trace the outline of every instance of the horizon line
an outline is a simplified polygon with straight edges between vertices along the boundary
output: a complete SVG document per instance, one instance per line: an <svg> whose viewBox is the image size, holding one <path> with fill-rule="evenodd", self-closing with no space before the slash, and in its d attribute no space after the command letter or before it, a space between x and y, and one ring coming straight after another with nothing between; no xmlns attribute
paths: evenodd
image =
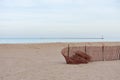
<svg viewBox="0 0 120 80"><path fill-rule="evenodd" d="M101 38L71 38L73 37L65 38L59 38L55 37L49 38L45 38L41 37L43 38L0 38L1 39L105 39L103 37Z"/></svg>

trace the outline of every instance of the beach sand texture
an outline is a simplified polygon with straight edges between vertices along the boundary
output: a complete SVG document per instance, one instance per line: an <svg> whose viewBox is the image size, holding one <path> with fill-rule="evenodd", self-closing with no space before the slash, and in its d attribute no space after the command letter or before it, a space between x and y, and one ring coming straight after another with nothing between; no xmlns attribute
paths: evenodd
<svg viewBox="0 0 120 80"><path fill-rule="evenodd" d="M120 62L119 60L109 61L105 61L91 62L87 64L83 64L75 65L66 64L64 57L61 54L61 50L69 45L66 43L46 43L44 44L0 44L0 80L120 80Z"/></svg>

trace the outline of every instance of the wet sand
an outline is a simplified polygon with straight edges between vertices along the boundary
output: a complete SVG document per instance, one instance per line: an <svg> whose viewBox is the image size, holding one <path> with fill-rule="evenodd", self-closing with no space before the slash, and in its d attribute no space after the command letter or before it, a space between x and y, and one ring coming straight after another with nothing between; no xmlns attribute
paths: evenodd
<svg viewBox="0 0 120 80"><path fill-rule="evenodd" d="M0 80L120 80L120 60L109 61L105 61L91 62L87 64L71 65L66 64L64 58L60 53L63 48L68 46L67 43L47 43L43 44L0 44Z"/></svg>

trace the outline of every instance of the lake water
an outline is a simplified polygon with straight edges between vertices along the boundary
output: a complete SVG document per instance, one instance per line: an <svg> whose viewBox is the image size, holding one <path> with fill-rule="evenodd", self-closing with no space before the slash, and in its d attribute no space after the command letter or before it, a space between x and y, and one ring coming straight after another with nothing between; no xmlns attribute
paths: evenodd
<svg viewBox="0 0 120 80"><path fill-rule="evenodd" d="M119 42L120 40L120 39L48 39L50 38L46 39L41 39L39 38L40 39L36 38L38 39L34 38L29 39L31 38L27 39L23 39L25 38L19 39L2 39L4 38L0 39L0 44L9 44L22 43L49 43L53 42L51 43L60 42L107 42L105 41Z"/></svg>

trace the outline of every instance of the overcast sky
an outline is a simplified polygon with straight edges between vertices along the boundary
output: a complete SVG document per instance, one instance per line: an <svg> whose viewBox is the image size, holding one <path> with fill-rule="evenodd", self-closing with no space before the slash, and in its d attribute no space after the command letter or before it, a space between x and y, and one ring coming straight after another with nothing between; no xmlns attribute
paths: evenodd
<svg viewBox="0 0 120 80"><path fill-rule="evenodd" d="M0 37L46 37L56 36L60 37L64 36L77 37L93 37L97 35L98 37L102 35L106 36L104 37L108 37L112 38L114 37L116 38L120 38L120 0L0 0Z"/></svg>

